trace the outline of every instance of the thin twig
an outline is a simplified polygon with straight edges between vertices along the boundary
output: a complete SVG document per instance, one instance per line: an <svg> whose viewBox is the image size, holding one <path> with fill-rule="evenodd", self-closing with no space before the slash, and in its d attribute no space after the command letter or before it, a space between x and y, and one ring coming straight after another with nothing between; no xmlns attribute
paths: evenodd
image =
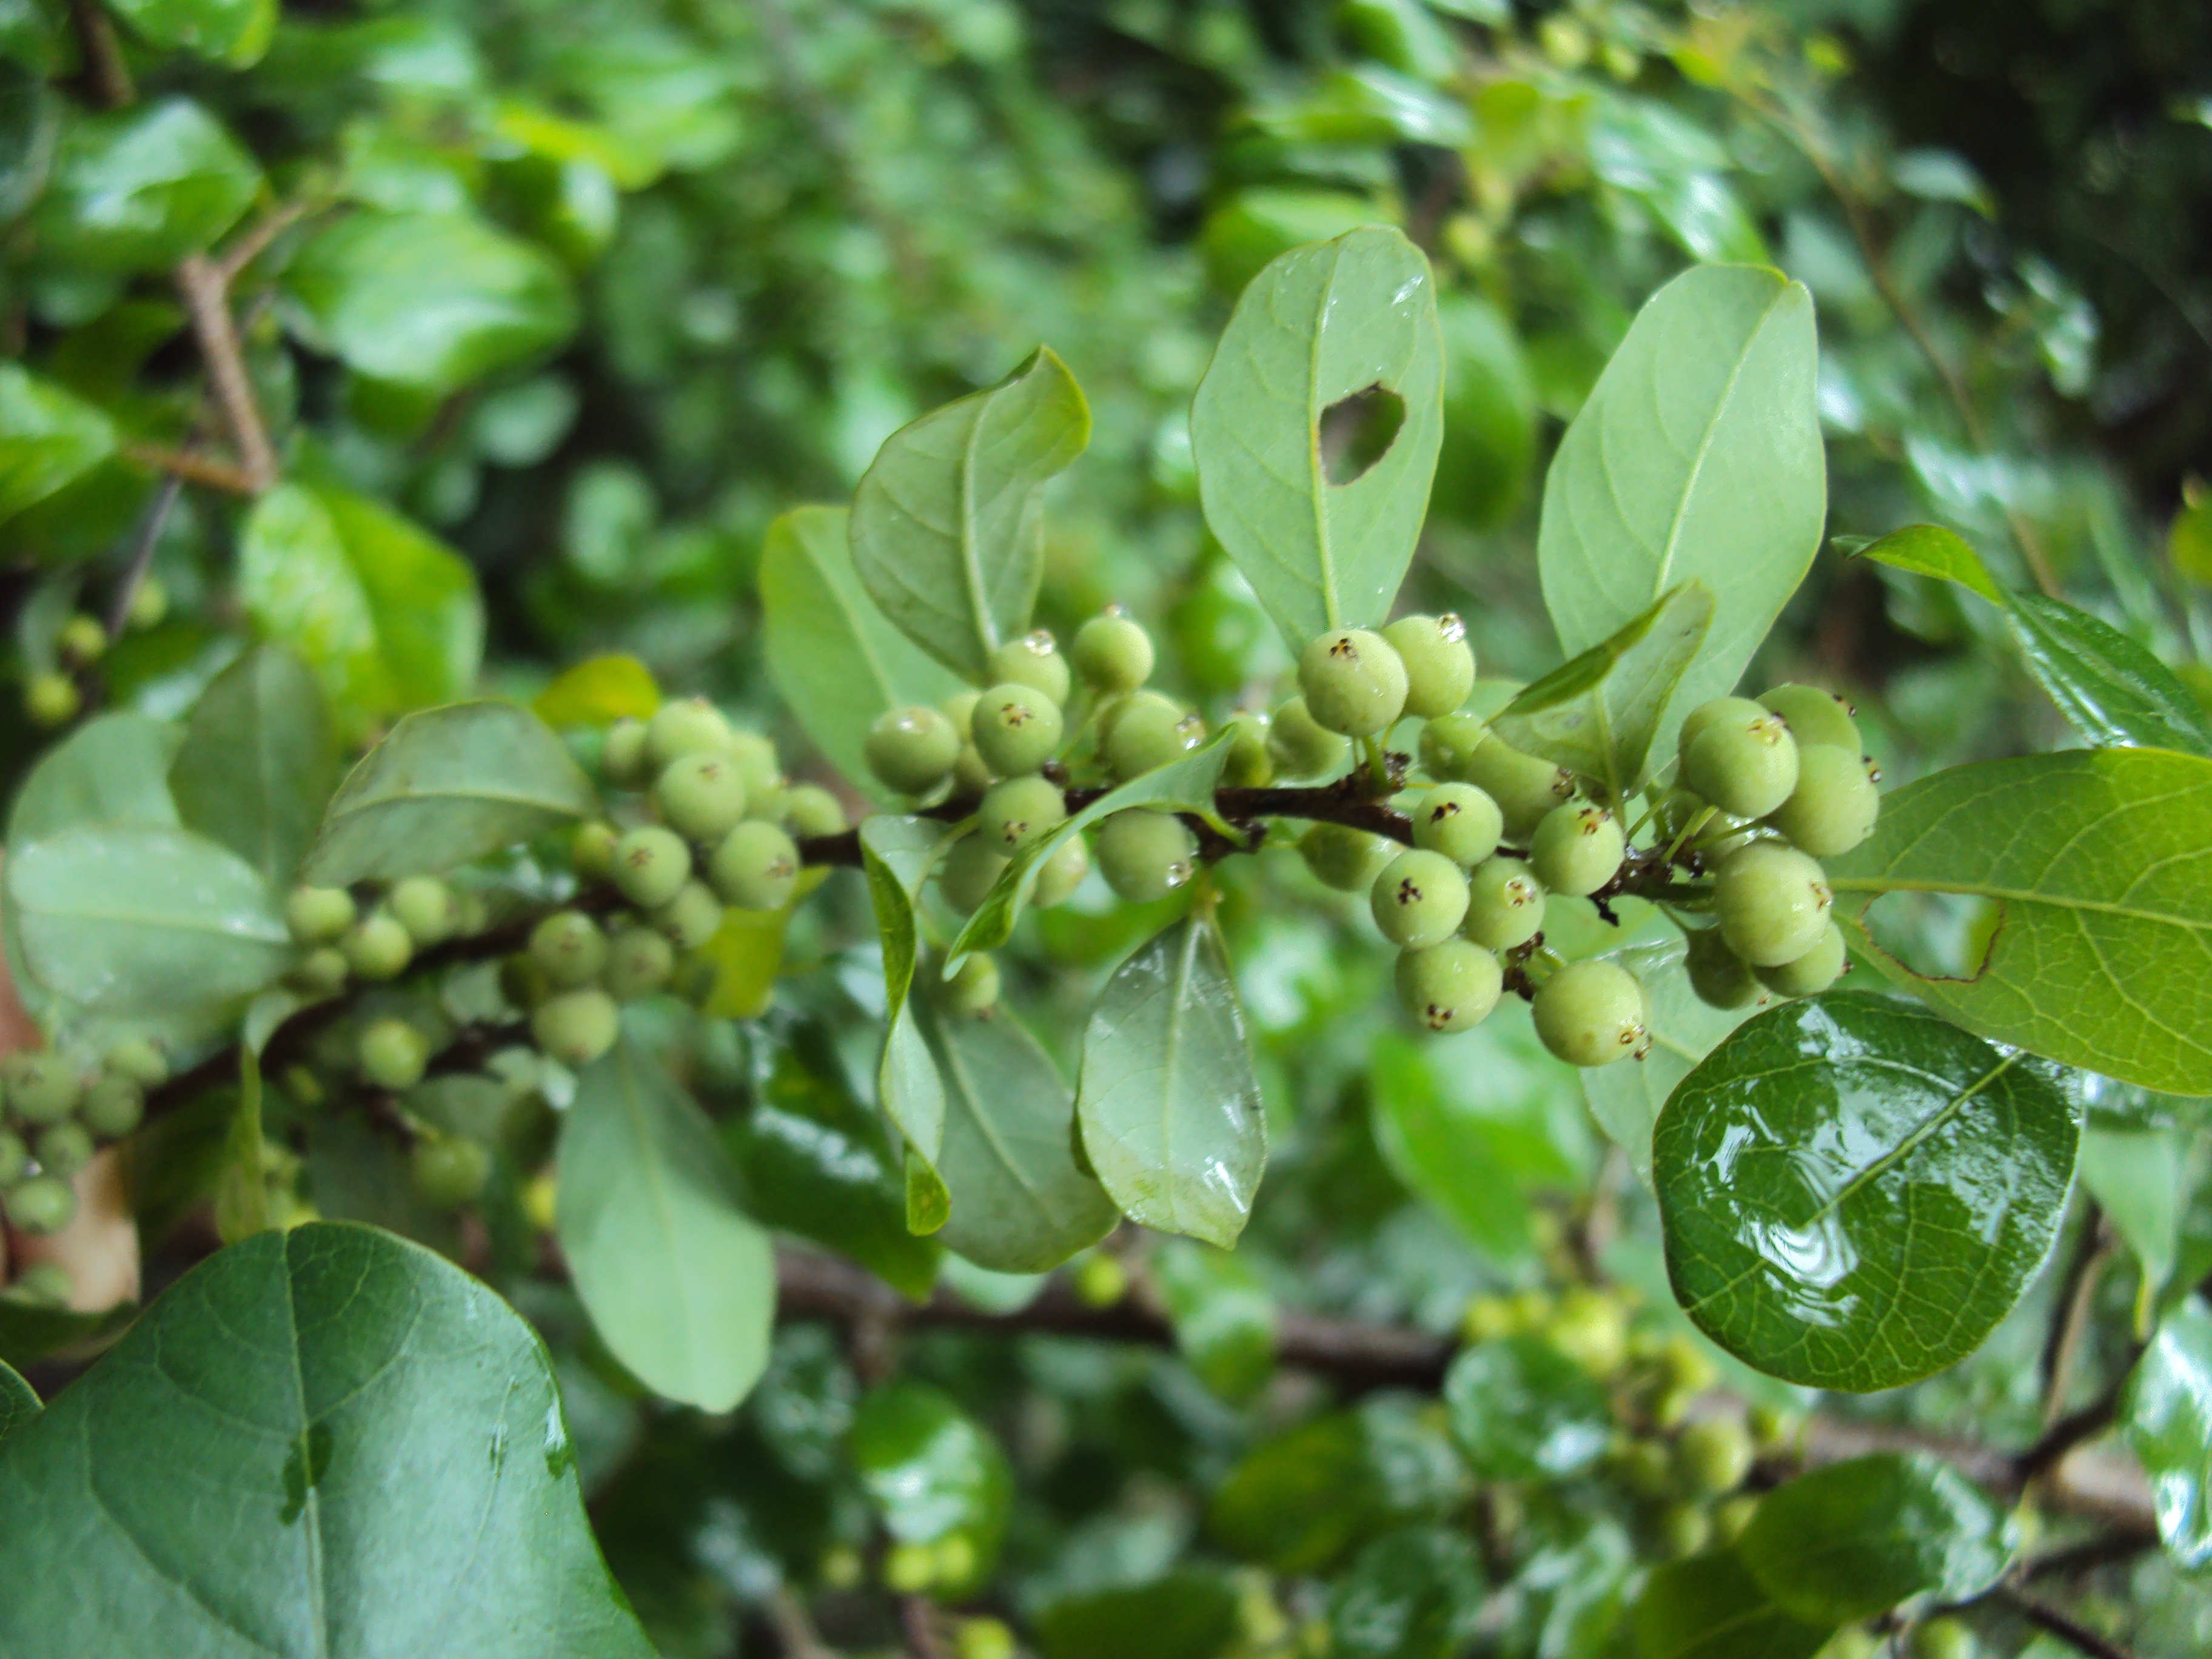
<svg viewBox="0 0 2212 1659"><path fill-rule="evenodd" d="M2022 1583L2049 1577L2069 1577L2123 1562L2160 1547L2157 1534L2118 1528L2083 1541L2025 1561L2017 1570L2016 1576Z"/></svg>
<svg viewBox="0 0 2212 1659"><path fill-rule="evenodd" d="M176 277L210 375L211 387L230 433L248 492L258 495L275 484L278 466L258 407L228 305L228 283L222 269L206 254L188 256L177 268Z"/></svg>
<svg viewBox="0 0 2212 1659"><path fill-rule="evenodd" d="M2100 1399L2049 1424L2042 1436L2014 1460L2018 1480L2024 1485L2055 1467L2074 1447L2099 1435L2114 1421L2122 1385L2115 1384Z"/></svg>
<svg viewBox="0 0 2212 1659"><path fill-rule="evenodd" d="M262 219L213 262L215 271L226 292L234 283L240 273L285 230L310 211L310 204L301 199L283 203Z"/></svg>
<svg viewBox="0 0 2212 1659"><path fill-rule="evenodd" d="M118 108L132 103L137 94L112 21L97 0L70 0L73 24L81 43L94 91L104 107Z"/></svg>
<svg viewBox="0 0 2212 1659"><path fill-rule="evenodd" d="M908 1595L901 1598L899 1603L902 1633L906 1648L912 1659L944 1659L943 1650L932 1627L932 1604L925 1595Z"/></svg>
<svg viewBox="0 0 2212 1659"><path fill-rule="evenodd" d="M106 630L111 638L119 637L128 624L136 595L143 582L163 526L182 489L182 479L172 472L161 481L143 516L110 608Z"/></svg>
<svg viewBox="0 0 2212 1659"><path fill-rule="evenodd" d="M2058 1608L2015 1588L2006 1587L1996 1592L1994 1597L2033 1625L2094 1659L2134 1659L2126 1649L2085 1626Z"/></svg>
<svg viewBox="0 0 2212 1659"><path fill-rule="evenodd" d="M2092 1200L2087 1205L2077 1244L2060 1286L2053 1319L2040 1358L2043 1428L2047 1431L2061 1418L2075 1361L2105 1261L2109 1259L2112 1246L2100 1208Z"/></svg>
<svg viewBox="0 0 2212 1659"><path fill-rule="evenodd" d="M252 496L260 491L242 469L227 461L191 452L146 444L132 443L123 446L122 453L126 459L155 471L168 473L185 481L234 494Z"/></svg>
<svg viewBox="0 0 2212 1659"><path fill-rule="evenodd" d="M768 1601L766 1611L781 1646L785 1659L837 1659L836 1653L823 1642L803 1605L787 1586L779 1586Z"/></svg>

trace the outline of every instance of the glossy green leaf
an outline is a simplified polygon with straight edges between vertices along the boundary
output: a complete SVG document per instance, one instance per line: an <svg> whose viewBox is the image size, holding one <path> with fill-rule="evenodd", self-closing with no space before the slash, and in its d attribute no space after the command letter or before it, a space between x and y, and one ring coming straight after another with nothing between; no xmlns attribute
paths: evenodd
<svg viewBox="0 0 2212 1659"><path fill-rule="evenodd" d="M1051 350L1041 348L1006 380L925 415L888 438L856 489L848 525L851 558L862 586L882 614L914 642L968 682L986 684L991 650L1027 631L1043 569L1042 486L1079 456L1090 439L1091 414L1072 374Z"/></svg>
<svg viewBox="0 0 2212 1659"><path fill-rule="evenodd" d="M1613 955L1644 987L1650 1047L1638 1064L1582 1070L1578 1077L1593 1118L1628 1157L1639 1179L1649 1186L1652 1177L1653 1128L1669 1097L1691 1070L1755 1010L1755 1005L1735 1010L1717 1010L1697 997L1682 968L1686 947L1679 938L1662 943L1632 946Z"/></svg>
<svg viewBox="0 0 2212 1659"><path fill-rule="evenodd" d="M168 270L191 254L205 251L245 215L262 185L252 159L204 108L188 98L171 97L156 102L77 119L63 134L47 191L33 214L43 255L90 271L126 273Z"/></svg>
<svg viewBox="0 0 2212 1659"><path fill-rule="evenodd" d="M447 870L582 817L597 809L592 787L557 738L535 714L518 705L487 701L428 710L404 717L349 774L329 807L303 872L307 879L325 885Z"/></svg>
<svg viewBox="0 0 2212 1659"><path fill-rule="evenodd" d="M557 729L584 726L607 726L620 719L648 720L663 701L657 682L643 663L626 653L609 653L589 658L563 671L532 700L532 708L547 725Z"/></svg>
<svg viewBox="0 0 2212 1659"><path fill-rule="evenodd" d="M2185 1095L2212 1094L2212 999L2203 994L2212 938L2212 760L2149 750L2110 749L2035 756L1955 767L1885 794L1875 834L1857 849L1827 864L1838 922L1878 970L1978 1035L2150 1088ZM1952 893L1991 901L1997 913L1982 960L1961 978L1923 975L1883 948L1868 913L1883 894Z"/></svg>
<svg viewBox="0 0 2212 1659"><path fill-rule="evenodd" d="M289 884L317 830L337 781L337 757L320 685L295 654L273 642L253 648L211 682L195 708L170 770L170 789L185 826L231 848L276 885Z"/></svg>
<svg viewBox="0 0 2212 1659"><path fill-rule="evenodd" d="M562 1407L539 1339L492 1291L426 1250L359 1225L320 1224L264 1234L217 1255L167 1291L116 1347L0 1448L0 1650L18 1659L156 1651L226 1659L283 1653L349 1659L435 1650L492 1659L648 1659L651 1650L610 1579L588 1531Z"/></svg>
<svg viewBox="0 0 2212 1659"><path fill-rule="evenodd" d="M1267 1155L1266 1121L1232 969L1212 918L1193 912L1127 957L1104 988L1085 1032L1078 1091L1078 1114L1086 1155L1100 1182L1126 1214L1143 1225L1231 1249L1248 1220Z"/></svg>
<svg viewBox="0 0 2212 1659"><path fill-rule="evenodd" d="M109 7L143 40L160 50L186 52L240 68L252 64L265 52L277 25L278 0L108 0Z"/></svg>
<svg viewBox="0 0 2212 1659"><path fill-rule="evenodd" d="M117 441L113 424L106 414L62 386L33 375L15 362L0 363L0 522L58 492L114 453Z"/></svg>
<svg viewBox="0 0 2212 1659"><path fill-rule="evenodd" d="M1005 1454L991 1434L939 1389L920 1382L899 1378L872 1391L860 1403L848 1442L853 1462L892 1537L904 1543L938 1543L957 1538L972 1547L975 1568L964 1583L971 1585L988 1576L1005 1533L1012 1504L1012 1472Z"/></svg>
<svg viewBox="0 0 2212 1659"><path fill-rule="evenodd" d="M1035 1621L1036 1636L1045 1659L1123 1659L1139 1652L1148 1659L1218 1659L1231 1650L1239 1629L1239 1601L1235 1586L1219 1571L1183 1566L1145 1583L1113 1586L1063 1597L1043 1610Z"/></svg>
<svg viewBox="0 0 2212 1659"><path fill-rule="evenodd" d="M1996 605L2005 605L2007 598L1973 549L1954 532L1934 525L1908 526L1863 544L1853 543L1848 549L1850 556L1868 558L1906 571L1957 583Z"/></svg>
<svg viewBox="0 0 2212 1659"><path fill-rule="evenodd" d="M1473 1541L1461 1531L1434 1526L1406 1528L1378 1537L1365 1547L1331 1594L1328 1614L1331 1659L1455 1659L1474 1636L1486 1593L1486 1576Z"/></svg>
<svg viewBox="0 0 2212 1659"><path fill-rule="evenodd" d="M43 1408L35 1392L23 1378L3 1361L0 1361L0 1442L4 1442L11 1433L32 1421Z"/></svg>
<svg viewBox="0 0 2212 1659"><path fill-rule="evenodd" d="M1844 1624L1865 1620L1921 1594L1945 1601L1966 1601L1992 1585L2005 1571L2015 1546L2012 1526L1991 1500L1956 1470L1925 1454L1883 1453L1838 1463L1802 1474L1764 1496L1735 1550L1767 1595L1791 1615L1809 1623Z"/></svg>
<svg viewBox="0 0 2212 1659"><path fill-rule="evenodd" d="M776 690L811 742L854 784L888 799L864 759L865 739L874 720L891 708L938 704L960 688L960 681L889 623L862 587L847 541L847 512L838 507L805 507L787 512L770 524L763 544L758 580L763 611L763 649Z"/></svg>
<svg viewBox="0 0 2212 1659"><path fill-rule="evenodd" d="M950 828L933 820L878 813L863 820L858 832L866 877L881 941L885 981L885 1040L878 1074L878 1100L917 1158L933 1169L941 1152L945 1110L945 1090L908 1002L918 957L915 902L921 884L953 837ZM915 1231L933 1231L945 1218L939 1211L943 1192L933 1176L916 1190L929 1214L927 1226L920 1212L908 1216Z"/></svg>
<svg viewBox="0 0 2212 1659"><path fill-rule="evenodd" d="M2063 601L2034 594L2018 594L2010 600L2006 619L2031 673L2085 740L2097 747L2121 745L2166 749L2212 756L2212 716L2178 677L2148 649L2101 619Z"/></svg>
<svg viewBox="0 0 2212 1659"><path fill-rule="evenodd" d="M286 271L287 289L324 344L350 368L375 380L441 397L560 344L576 326L578 310L565 273L550 255L475 218L459 215L356 212L318 232L296 254Z"/></svg>
<svg viewBox="0 0 2212 1659"><path fill-rule="evenodd" d="M1613 1433L1610 1407L1603 1389L1584 1370L1547 1341L1534 1336L1513 1335L1468 1346L1455 1358L1445 1379L1444 1397L1455 1439L1477 1475L1488 1481L1567 1477L1588 1468L1606 1452Z"/></svg>
<svg viewBox="0 0 2212 1659"><path fill-rule="evenodd" d="M1371 225L1278 257L1243 291L1193 402L1191 435L1206 522L1296 651L1328 629L1380 624L1403 578L1424 519L1443 428L1443 353L1433 277L1425 256L1396 230ZM1383 453L1350 482L1331 483L1322 425L1331 407L1377 386L1398 401L1402 419Z"/></svg>
<svg viewBox="0 0 2212 1659"><path fill-rule="evenodd" d="M1684 711L1732 689L1808 568L1819 544L1826 507L1826 471L1814 398L1818 353L1810 297L1803 287L1763 266L1699 265L1675 277L1645 305L1565 434L1547 476L1538 555L1546 603L1566 652L1577 654L1608 638L1682 583L1701 580L1711 592L1715 611L1702 647L1657 723L1653 742L1666 753Z"/></svg>
<svg viewBox="0 0 2212 1659"><path fill-rule="evenodd" d="M1636 1608L1634 1622L1638 1659L1812 1659L1826 1644L1832 1627L1799 1620L1773 1603L1734 1551L1721 1550L1663 1565L1650 1574Z"/></svg>
<svg viewBox="0 0 2212 1659"><path fill-rule="evenodd" d="M1249 1403L1267 1383L1274 1369L1278 1313L1276 1304L1246 1259L1198 1243L1174 1243L1157 1250L1150 1259L1153 1279L1182 1358L1211 1391L1236 1404Z"/></svg>
<svg viewBox="0 0 2212 1659"><path fill-rule="evenodd" d="M1740 1026L1676 1088L1656 1126L1653 1163L1670 1279L1680 1304L1713 1340L1761 1371L1808 1386L1865 1391L1898 1387L1949 1365L1974 1350L2014 1304L2048 1252L2072 1177L2078 1134L2071 1103L2048 1077L1921 1009L1869 993L1831 993L1771 1007Z"/></svg>
<svg viewBox="0 0 2212 1659"><path fill-rule="evenodd" d="M1692 580L1680 585L1607 640L1529 684L1492 722L1502 740L1519 750L1549 759L1599 784L1617 811L1642 787L1650 770L1648 762L1661 720L1709 634L1716 611L1713 595L1703 581Z"/></svg>
<svg viewBox="0 0 2212 1659"><path fill-rule="evenodd" d="M2161 1541L2181 1565L2195 1571L2212 1561L2212 1312L2200 1297L2191 1297L2166 1316L2129 1379L2119 1417L2150 1480L2154 1509Z"/></svg>
<svg viewBox="0 0 2212 1659"><path fill-rule="evenodd" d="M709 1121L657 1060L626 1040L580 1073L559 1142L556 1231L578 1294L610 1352L657 1394L712 1412L729 1411L754 1384L767 1360L775 1295L773 1253L767 1234L740 1209L733 1173Z"/></svg>

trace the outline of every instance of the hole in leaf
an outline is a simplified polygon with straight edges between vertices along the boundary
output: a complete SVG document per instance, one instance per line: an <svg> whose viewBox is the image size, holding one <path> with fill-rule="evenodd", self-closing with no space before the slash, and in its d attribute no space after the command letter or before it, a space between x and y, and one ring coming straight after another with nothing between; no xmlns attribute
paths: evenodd
<svg viewBox="0 0 2212 1659"><path fill-rule="evenodd" d="M1319 418L1318 434L1325 477L1333 487L1350 484L1365 473L1389 451L1404 422L1405 403L1400 396L1376 383L1327 406Z"/></svg>
<svg viewBox="0 0 2212 1659"><path fill-rule="evenodd" d="M1972 981L1984 970L2003 921L2002 902L1972 895L1896 892L1879 896L1866 912L1866 925L1875 944L1916 975L1925 978Z"/></svg>

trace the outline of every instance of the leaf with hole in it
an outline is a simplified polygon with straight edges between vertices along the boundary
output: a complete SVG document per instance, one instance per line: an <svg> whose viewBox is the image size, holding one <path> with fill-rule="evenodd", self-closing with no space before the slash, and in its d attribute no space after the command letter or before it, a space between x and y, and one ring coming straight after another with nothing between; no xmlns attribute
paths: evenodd
<svg viewBox="0 0 2212 1659"><path fill-rule="evenodd" d="M2132 1445L2151 1481L2154 1508L2161 1542L2184 1569L2198 1570L2212 1560L2212 1313L2202 1297L2191 1296L2166 1316L2129 1379L2119 1413Z"/></svg>
<svg viewBox="0 0 2212 1659"><path fill-rule="evenodd" d="M2212 720L2191 690L2150 650L2101 619L2060 600L2034 594L2013 595L2007 609L2007 622L2033 676L2084 739L2095 747L2140 746L2212 756Z"/></svg>
<svg viewBox="0 0 2212 1659"><path fill-rule="evenodd" d="M1547 477L1538 545L1544 599L1566 652L1577 654L1603 641L1687 580L1705 582L1716 607L1702 647L1656 723L1652 742L1666 753L1685 710L1732 689L1808 568L1819 544L1826 505L1826 471L1814 398L1818 352L1811 300L1805 288L1763 266L1700 265L1675 278L1647 302L1564 437Z"/></svg>
<svg viewBox="0 0 2212 1659"><path fill-rule="evenodd" d="M1714 617L1714 597L1702 580L1686 581L1607 640L1526 687L1492 722L1502 740L1522 751L1549 759L1599 784L1616 811L1642 787L1650 770L1647 762L1662 715L1707 635Z"/></svg>
<svg viewBox="0 0 2212 1659"><path fill-rule="evenodd" d="M1995 605L2006 605L2006 597L1972 548L1956 533L1939 526L1911 525L1870 540L1837 537L1835 544L1849 556L1867 558L1902 570L1959 584Z"/></svg>
<svg viewBox="0 0 2212 1659"><path fill-rule="evenodd" d="M1329 628L1378 625L1403 579L1425 517L1443 428L1443 352L1433 276L1422 252L1395 229L1370 225L1279 256L1243 290L1194 400L1190 428L1206 520L1296 651ZM1382 445L1364 469L1345 482L1332 482L1328 420L1340 405L1350 417L1365 393Z"/></svg>
<svg viewBox="0 0 2212 1659"><path fill-rule="evenodd" d="M1863 1392L1902 1386L1964 1358L2010 1310L2048 1253L2072 1178L2078 1133L2072 1104L2045 1073L1915 1006L1867 993L1832 993L1772 1007L1747 1021L1690 1073L1668 1101L1655 1132L1653 1166L1669 1275L1677 1300L1706 1335L1759 1370L1808 1386Z"/></svg>
<svg viewBox="0 0 2212 1659"><path fill-rule="evenodd" d="M1796 1620L1771 1600L1732 1549L1723 1549L1662 1565L1650 1574L1636 1607L1634 1620L1637 1659L1811 1659L1826 1645L1833 1627Z"/></svg>
<svg viewBox="0 0 2212 1659"><path fill-rule="evenodd" d="M2118 748L2043 755L1957 766L1885 794L1875 835L1853 852L1826 862L1839 925L1879 971L1979 1036L2154 1089L2184 1095L2212 1094L2212 998L2203 994L2212 945L2212 759L2151 750ZM1923 974L1886 949L1869 924L1871 907L1891 893L1954 894L1992 902L1996 915L1981 960L1960 978Z"/></svg>
<svg viewBox="0 0 2212 1659"><path fill-rule="evenodd" d="M923 416L889 437L855 490L849 521L850 554L860 583L884 616L925 651L971 684L987 684L991 651L1027 631L1043 568L1042 487L1080 455L1090 436L1090 412L1071 372L1049 349L1041 348L1006 380Z"/></svg>
<svg viewBox="0 0 2212 1659"><path fill-rule="evenodd" d="M865 742L878 717L896 706L938 704L960 689L960 681L887 622L861 586L847 540L848 513L842 508L805 507L785 513L769 526L757 576L763 609L763 640L769 673L785 703L810 738L849 781L882 797L888 794L865 761Z"/></svg>
<svg viewBox="0 0 2212 1659"><path fill-rule="evenodd" d="M288 884L313 839L337 778L337 754L320 684L295 655L279 644L257 646L212 681L197 704L169 771L170 789L185 825L232 848L276 885Z"/></svg>
<svg viewBox="0 0 2212 1659"><path fill-rule="evenodd" d="M1612 955L1644 987L1650 1048L1636 1065L1583 1069L1578 1075L1592 1117L1627 1156L1639 1180L1648 1187L1652 1180L1652 1130L1672 1091L1714 1048L1755 1011L1754 1004L1731 1010L1716 1009L1697 996L1684 969L1685 945L1680 938L1663 942L1633 945Z"/></svg>
<svg viewBox="0 0 2212 1659"><path fill-rule="evenodd" d="M588 815L597 808L593 788L560 741L536 715L517 705L488 701L428 710L405 717L353 769L331 804L302 874L324 886L446 871Z"/></svg>
<svg viewBox="0 0 2212 1659"><path fill-rule="evenodd" d="M0 363L0 522L65 488L113 453L117 444L113 424L104 412L63 387L29 374L17 363Z"/></svg>

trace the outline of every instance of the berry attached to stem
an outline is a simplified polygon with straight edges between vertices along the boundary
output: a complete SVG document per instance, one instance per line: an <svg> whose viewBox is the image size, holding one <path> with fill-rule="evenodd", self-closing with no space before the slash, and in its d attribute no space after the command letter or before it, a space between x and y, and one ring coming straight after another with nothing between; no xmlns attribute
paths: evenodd
<svg viewBox="0 0 2212 1659"><path fill-rule="evenodd" d="M1310 714L1322 728L1352 737L1374 736L1387 731L1405 709L1408 686L1406 666L1395 649L1381 635L1364 629L1339 629L1318 636L1305 647L1298 665L1299 685Z"/></svg>
<svg viewBox="0 0 2212 1659"><path fill-rule="evenodd" d="M1429 720L1459 710L1472 690L1477 666L1462 617L1447 612L1441 616L1407 616L1383 629L1382 636L1401 658L1407 680L1403 713Z"/></svg>
<svg viewBox="0 0 2212 1659"><path fill-rule="evenodd" d="M1586 1068L1601 1066L1640 1052L1648 1042L1645 1001L1641 986L1626 970L1608 961L1591 959L1570 963L1553 974L1536 992L1532 1008L1536 1031L1547 1049L1567 1063Z"/></svg>
<svg viewBox="0 0 2212 1659"><path fill-rule="evenodd" d="M978 700L972 718L971 734L980 757L996 775L1012 777L1037 770L1058 748L1063 734L1063 720L1059 705L1032 687L1010 682L991 687Z"/></svg>
<svg viewBox="0 0 2212 1659"><path fill-rule="evenodd" d="M1401 1006L1430 1030L1441 1033L1464 1030L1480 1024L1497 1005L1503 987L1502 969L1494 954L1464 939L1452 938L1430 947L1402 951L1395 966L1395 987Z"/></svg>
<svg viewBox="0 0 2212 1659"><path fill-rule="evenodd" d="M906 795L926 795L942 785L962 755L962 736L945 713L921 704L896 708L876 719L863 744L865 757L871 770L886 787Z"/></svg>
<svg viewBox="0 0 2212 1659"><path fill-rule="evenodd" d="M1569 803L1553 809L1540 823L1532 839L1530 865L1548 890L1580 897L1600 890L1617 872L1626 854L1626 842L1620 823L1610 811L1589 803Z"/></svg>
<svg viewBox="0 0 2212 1659"><path fill-rule="evenodd" d="M1412 815L1415 845L1441 853L1463 866L1472 867L1492 856L1503 834L1503 817L1495 801L1484 791L1470 784L1445 781L1429 789L1413 807Z"/></svg>
<svg viewBox="0 0 2212 1659"><path fill-rule="evenodd" d="M1097 829L1096 850L1099 867L1110 889L1129 903L1146 903L1161 899L1188 883L1195 869L1196 842L1190 830L1172 814L1137 808L1115 813L1105 818Z"/></svg>

